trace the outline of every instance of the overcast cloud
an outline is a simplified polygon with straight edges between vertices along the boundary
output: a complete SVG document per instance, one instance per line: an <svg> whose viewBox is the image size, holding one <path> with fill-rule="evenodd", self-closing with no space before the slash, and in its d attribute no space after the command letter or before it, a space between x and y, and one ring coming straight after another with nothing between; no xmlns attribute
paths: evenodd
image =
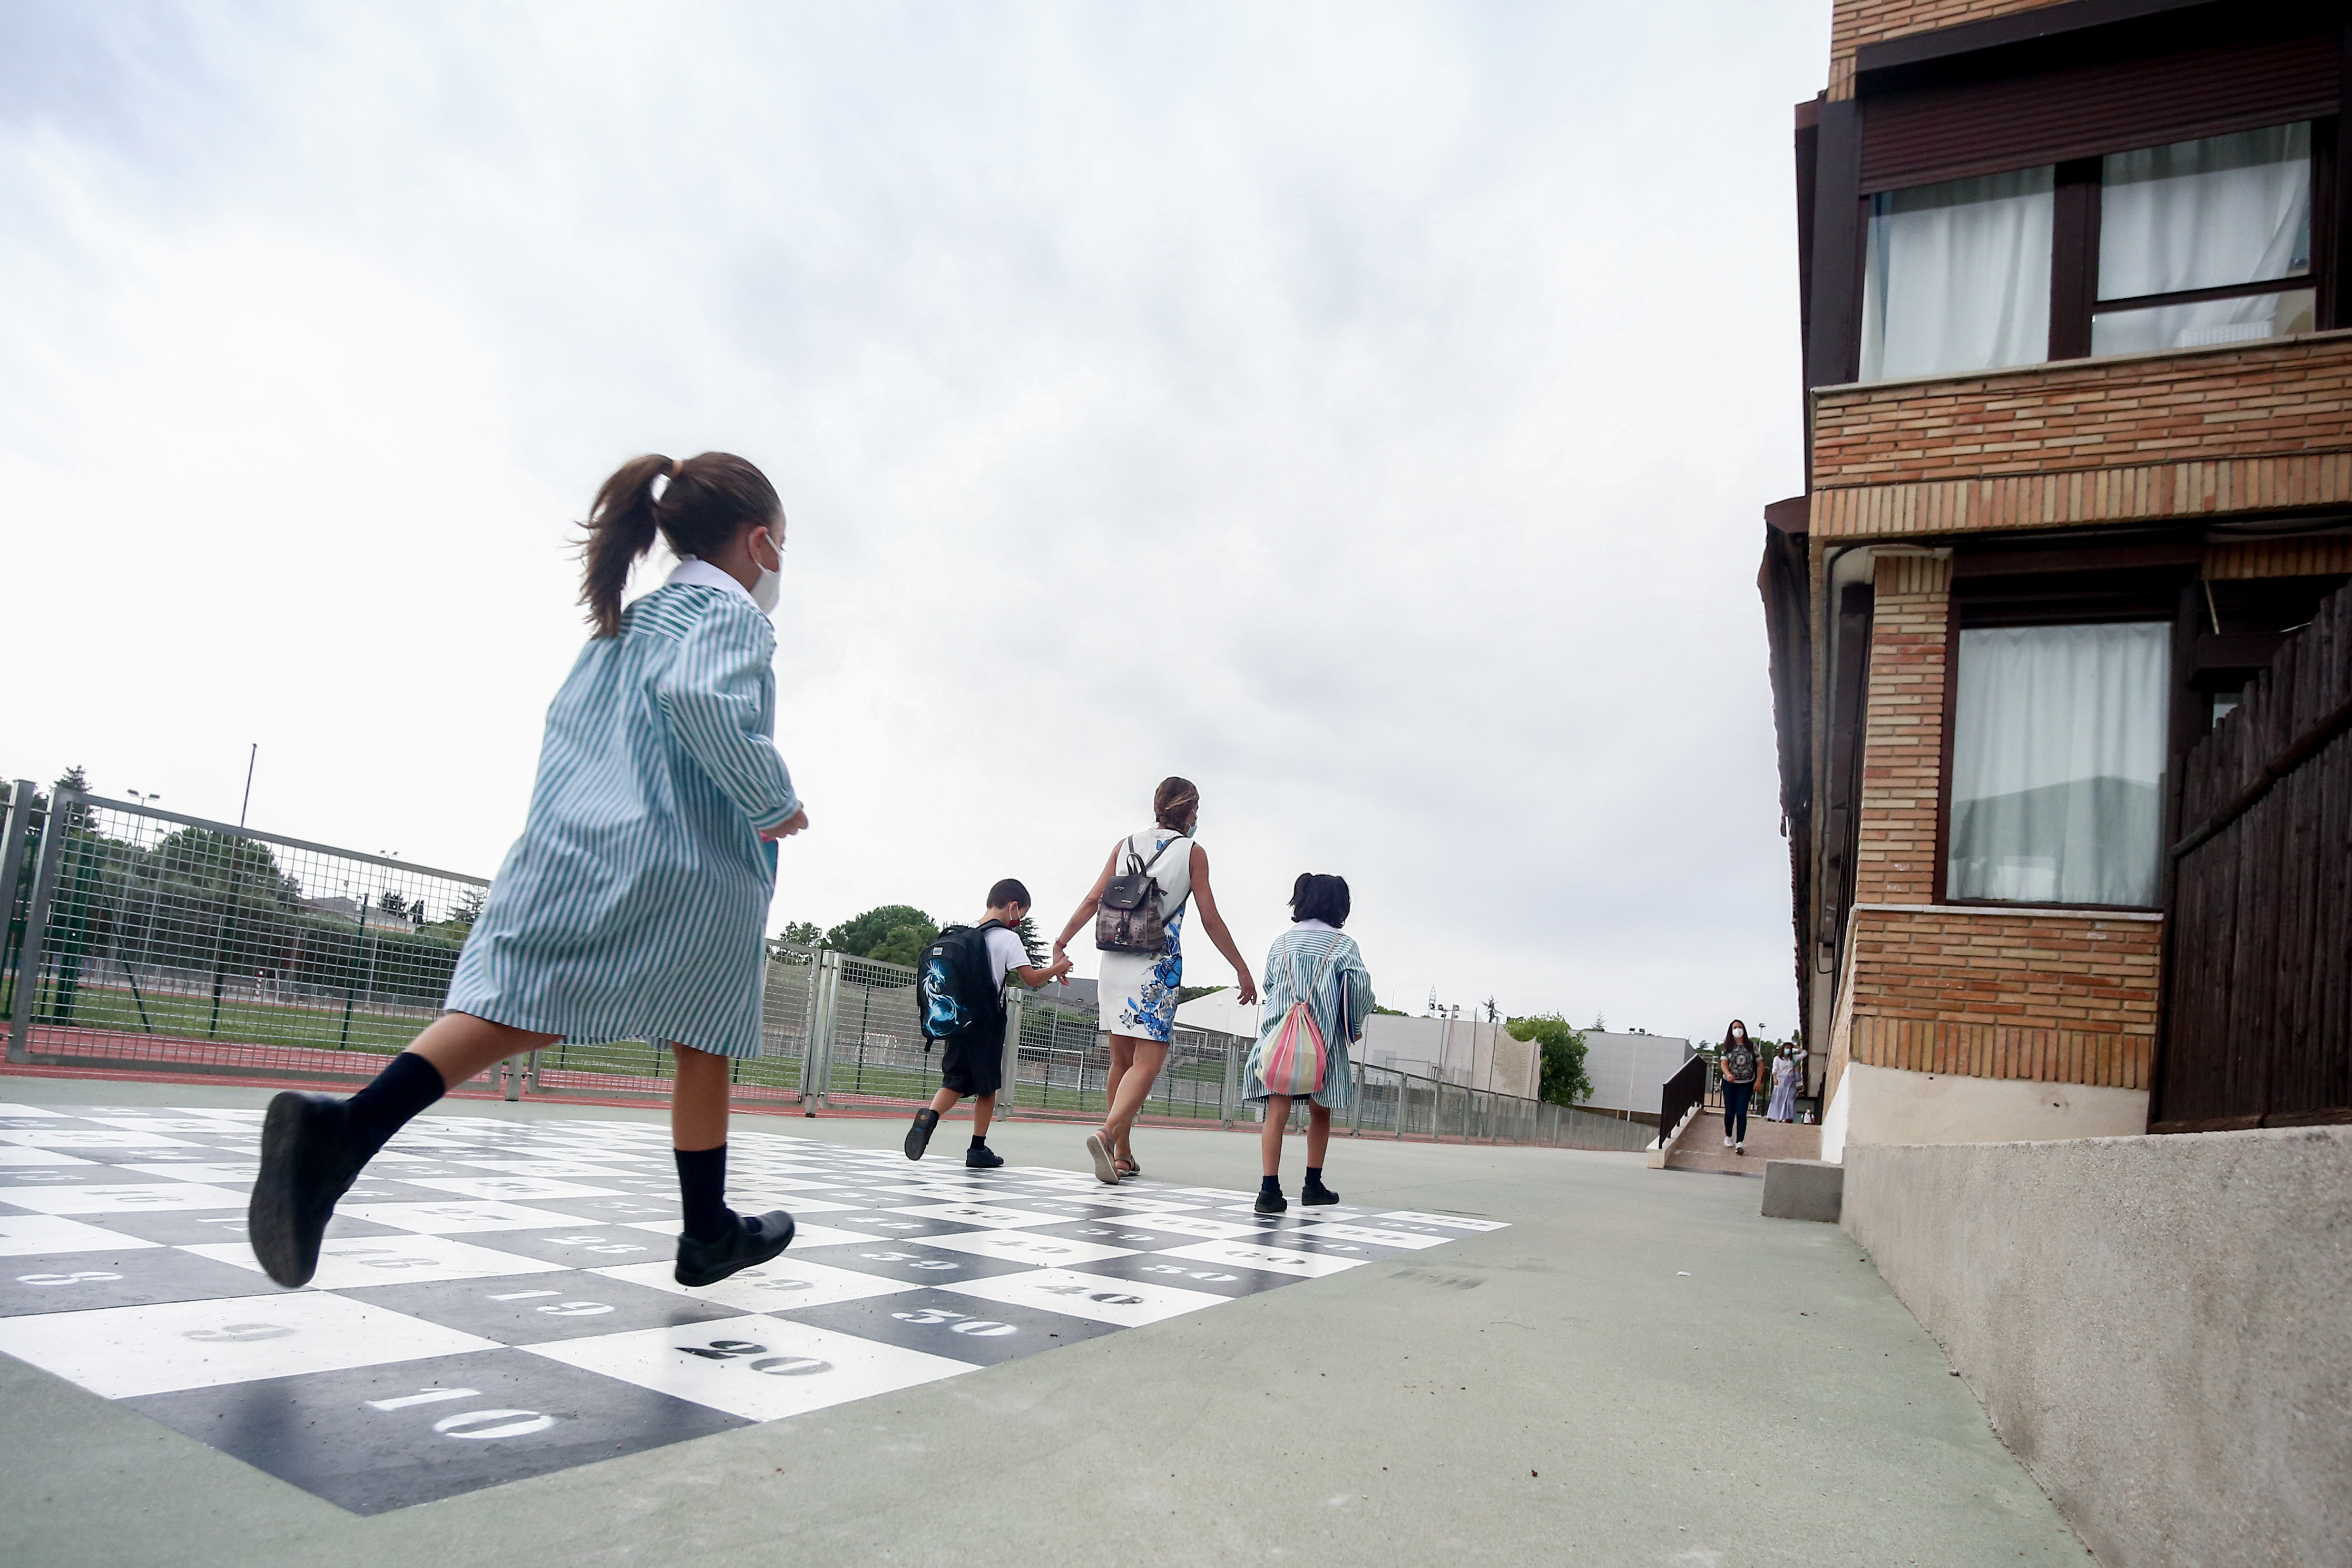
<svg viewBox="0 0 2352 1568"><path fill-rule="evenodd" d="M1167 773L1196 779L1221 903L1255 964L1300 869L1344 872L1382 999L1418 1013L1429 993L1678 1034L1792 1018L1788 900L1756 569L1762 503L1801 489L1789 106L1822 85L1827 5L93 5L16 1L0 8L0 768L45 779L80 762L101 794L148 788L182 811L235 818L249 741L261 743L251 820L271 830L488 874L522 822L544 708L583 638L567 542L600 479L636 452L740 451L778 482L792 527L779 627L780 742L815 826L785 847L774 919L834 921L889 900L969 919L997 876L1022 876L1055 927ZM1195 932L1187 980L1231 979Z"/></svg>

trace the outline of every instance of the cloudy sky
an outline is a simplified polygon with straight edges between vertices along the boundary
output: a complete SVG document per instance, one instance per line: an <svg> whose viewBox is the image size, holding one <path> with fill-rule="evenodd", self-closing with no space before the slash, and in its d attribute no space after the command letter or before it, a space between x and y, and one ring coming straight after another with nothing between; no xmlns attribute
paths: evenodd
<svg viewBox="0 0 2352 1568"><path fill-rule="evenodd" d="M1788 906L1756 570L1762 504L1801 489L1789 107L1822 83L1824 0L1677 4L476 4L182 5L10 0L0 15L0 769L45 779L79 762L102 794L151 789L180 811L234 819L254 741L253 823L274 831L487 874L522 821L544 709L583 638L568 544L600 479L637 452L740 451L776 479L792 527L779 627L780 742L814 823L785 848L774 919L833 922L883 901L968 919L997 876L1024 877L1056 926L1168 773L1197 780L1219 900L1255 963L1301 869L1343 872L1382 999L1418 1013L1430 994L1680 1034L1792 1016ZM1187 980L1231 978L1195 933Z"/></svg>

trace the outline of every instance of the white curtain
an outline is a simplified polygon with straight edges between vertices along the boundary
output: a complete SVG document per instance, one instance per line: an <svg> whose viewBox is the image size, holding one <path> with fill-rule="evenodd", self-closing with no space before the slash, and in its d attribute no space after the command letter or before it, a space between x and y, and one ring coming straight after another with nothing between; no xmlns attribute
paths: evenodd
<svg viewBox="0 0 2352 1568"><path fill-rule="evenodd" d="M2047 358L2053 170L2046 166L1874 195L1864 286L1861 378L1866 382L2038 363Z"/></svg>
<svg viewBox="0 0 2352 1568"><path fill-rule="evenodd" d="M2171 627L2167 623L1964 629L1960 636L1952 770L1948 890L1951 897L2037 903L2150 905L2157 896Z"/></svg>
<svg viewBox="0 0 2352 1568"><path fill-rule="evenodd" d="M2100 223L2099 298L2115 300L2281 279L2309 271L2311 173L2308 123L2220 136L2107 156L2104 161Z"/></svg>
<svg viewBox="0 0 2352 1568"><path fill-rule="evenodd" d="M2313 331L2316 295L2312 289L2294 289L2273 293L2095 314L2093 322L2092 354L2104 355L2189 348Z"/></svg>

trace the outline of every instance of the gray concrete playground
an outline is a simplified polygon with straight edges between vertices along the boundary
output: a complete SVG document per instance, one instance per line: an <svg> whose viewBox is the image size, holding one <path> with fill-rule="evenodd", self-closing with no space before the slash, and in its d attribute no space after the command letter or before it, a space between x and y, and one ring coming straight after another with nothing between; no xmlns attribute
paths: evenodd
<svg viewBox="0 0 2352 1568"><path fill-rule="evenodd" d="M1965 1385L1853 1245L1833 1226L1759 1218L1755 1181L1647 1168L1636 1155L1337 1140L1328 1176L1349 1202L1506 1220L1509 1227L919 1387L362 1519L51 1375L0 1357L8 1461L0 1482L0 1562L48 1565L865 1563L1050 1565L1144 1562L1950 1564L2082 1562L2083 1548L1995 1436ZM1137 1145L1151 1181L1246 1188L1255 1177L1255 1134L1145 1129ZM257 1107L265 1089L9 1079L0 1099L35 1103ZM1013 1164L1084 1169L1080 1127L1013 1121L991 1140ZM898 1121L744 1118L758 1129L871 1149L896 1146ZM440 1113L659 1120L659 1110L449 1100ZM962 1147L961 1119L942 1128L935 1160ZM1294 1194L1303 1147L1292 1141L1286 1176Z"/></svg>

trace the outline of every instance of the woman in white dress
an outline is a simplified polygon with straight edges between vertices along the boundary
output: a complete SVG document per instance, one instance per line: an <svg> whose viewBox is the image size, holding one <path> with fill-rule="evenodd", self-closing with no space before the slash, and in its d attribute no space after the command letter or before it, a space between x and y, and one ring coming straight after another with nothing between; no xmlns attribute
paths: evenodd
<svg viewBox="0 0 2352 1568"><path fill-rule="evenodd" d="M1794 1103L1800 1068L1793 1047L1785 1044L1776 1052L1772 1066L1772 1090L1767 1115L1767 1121L1793 1123L1796 1114Z"/></svg>
<svg viewBox="0 0 2352 1568"><path fill-rule="evenodd" d="M1113 846L1101 874L1053 946L1054 961L1062 962L1067 943L1097 911L1113 879L1143 868L1160 890L1157 910L1165 935L1157 952L1102 950L1098 969L1099 1008L1110 1054L1105 1123L1086 1141L1098 1179L1109 1185L1140 1171L1131 1148L1131 1128L1168 1055L1181 981L1181 930L1187 903L1197 899L1202 929L1237 973L1239 1002L1247 1006L1257 1001L1255 980L1215 906L1206 853L1192 837L1200 807L1197 788L1182 777L1163 779L1154 795L1155 825Z"/></svg>

